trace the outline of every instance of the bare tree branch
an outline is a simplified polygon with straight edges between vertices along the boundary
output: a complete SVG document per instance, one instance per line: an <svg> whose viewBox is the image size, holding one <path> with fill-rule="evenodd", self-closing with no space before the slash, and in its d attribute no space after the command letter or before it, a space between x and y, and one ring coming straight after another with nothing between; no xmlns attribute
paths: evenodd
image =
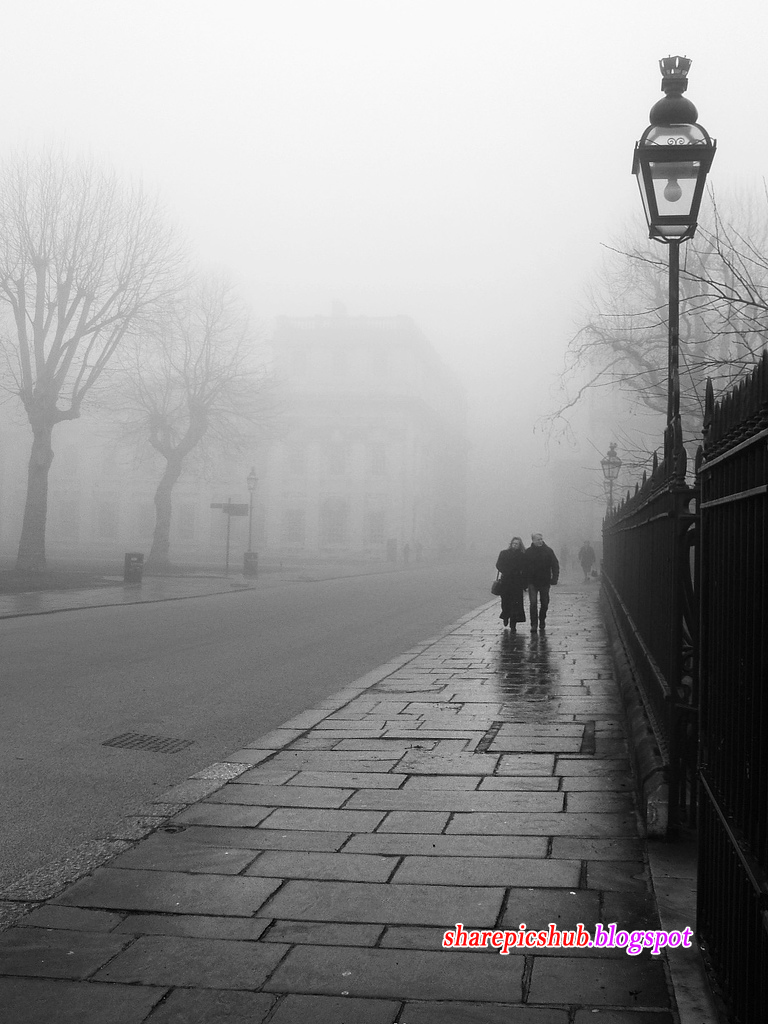
<svg viewBox="0 0 768 1024"><path fill-rule="evenodd" d="M716 387L725 388L753 369L768 338L768 197L739 197L736 214L726 216L712 193L710 211L700 225L696 235L682 250L683 260L680 270L680 364L681 410L688 434L699 435L706 379L711 377ZM607 245L604 266L587 294L579 329L569 344L560 380L561 394L556 409L543 421L550 432L562 432L568 414L590 389L612 383L634 404L662 413L666 408L668 341L668 268L665 248L649 243Z"/></svg>

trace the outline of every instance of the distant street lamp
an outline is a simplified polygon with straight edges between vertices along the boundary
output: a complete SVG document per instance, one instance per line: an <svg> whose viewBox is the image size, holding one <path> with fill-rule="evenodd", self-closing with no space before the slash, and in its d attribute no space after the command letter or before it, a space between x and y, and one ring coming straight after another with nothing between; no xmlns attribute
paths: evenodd
<svg viewBox="0 0 768 1024"><path fill-rule="evenodd" d="M618 476L622 462L616 451L616 443L610 443L608 453L601 461L601 465L604 477L608 484L608 495L607 510L609 513L613 511L613 485Z"/></svg>
<svg viewBox="0 0 768 1024"><path fill-rule="evenodd" d="M252 550L253 503L254 501L254 494L258 480L255 471L253 467L246 480L249 493L249 518L248 549L244 556L243 574L249 576L256 576L258 567L258 554Z"/></svg>
<svg viewBox="0 0 768 1024"><path fill-rule="evenodd" d="M672 460L672 473L678 477L685 474L680 416L679 354L679 244L694 236L707 175L715 155L716 143L696 121L698 113L692 102L683 96L688 84L687 76L692 60L675 55L660 61L663 97L651 109L649 126L635 146L633 172L637 177L649 228L649 237L669 246L669 295L667 431L665 437L665 458Z"/></svg>

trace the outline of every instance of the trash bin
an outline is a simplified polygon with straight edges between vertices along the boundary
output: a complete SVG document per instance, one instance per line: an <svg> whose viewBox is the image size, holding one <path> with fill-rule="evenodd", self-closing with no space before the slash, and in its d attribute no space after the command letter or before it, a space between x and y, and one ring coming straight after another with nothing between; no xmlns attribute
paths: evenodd
<svg viewBox="0 0 768 1024"><path fill-rule="evenodd" d="M258 552L248 551L244 553L243 571L243 575L253 577L257 576L258 566Z"/></svg>
<svg viewBox="0 0 768 1024"><path fill-rule="evenodd" d="M143 553L132 552L125 554L124 565L124 583L142 583L144 557Z"/></svg>

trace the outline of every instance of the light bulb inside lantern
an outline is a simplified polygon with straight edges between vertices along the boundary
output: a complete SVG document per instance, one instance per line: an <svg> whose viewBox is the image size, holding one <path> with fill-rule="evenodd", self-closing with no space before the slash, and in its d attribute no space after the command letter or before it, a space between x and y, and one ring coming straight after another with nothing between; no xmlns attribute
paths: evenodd
<svg viewBox="0 0 768 1024"><path fill-rule="evenodd" d="M678 202L682 196L682 190L677 180L673 178L670 178L667 183L663 192L664 198L667 202L674 203Z"/></svg>

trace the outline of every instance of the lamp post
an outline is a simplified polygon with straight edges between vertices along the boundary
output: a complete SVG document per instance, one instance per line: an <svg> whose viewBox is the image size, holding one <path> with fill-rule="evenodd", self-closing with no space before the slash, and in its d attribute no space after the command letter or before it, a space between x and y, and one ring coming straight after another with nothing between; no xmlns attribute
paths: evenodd
<svg viewBox="0 0 768 1024"><path fill-rule="evenodd" d="M622 462L616 451L616 443L610 443L608 452L605 457L601 460L601 466L604 477L608 484L608 497L607 510L609 513L613 511L613 485L618 476Z"/></svg>
<svg viewBox="0 0 768 1024"><path fill-rule="evenodd" d="M246 480L249 493L249 518L248 541L248 549L244 556L243 574L247 576L256 576L258 565L258 554L252 550L252 535L254 494L258 480L255 471L253 467Z"/></svg>
<svg viewBox="0 0 768 1024"><path fill-rule="evenodd" d="M694 104L683 96L688 84L687 76L692 60L676 56L660 60L663 97L650 109L650 124L634 148L633 173L637 176L651 238L669 246L668 380L667 429L665 436L665 457L672 473L679 478L685 478L685 465L680 416L679 357L679 244L694 236L707 175L715 155L716 143L696 121L698 114Z"/></svg>

